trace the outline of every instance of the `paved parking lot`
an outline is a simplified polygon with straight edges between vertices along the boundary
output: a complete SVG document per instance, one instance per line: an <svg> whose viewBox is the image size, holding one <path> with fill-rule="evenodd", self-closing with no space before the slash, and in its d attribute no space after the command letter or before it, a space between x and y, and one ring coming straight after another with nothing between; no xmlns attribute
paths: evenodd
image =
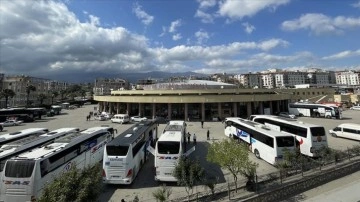
<svg viewBox="0 0 360 202"><path fill-rule="evenodd" d="M81 129L102 125L109 125L117 129L119 133L123 132L133 124L114 124L109 121L96 121L92 119L91 121L86 121L86 115L94 109L95 105L87 105L80 108L72 110L63 110L62 115L51 117L45 117L41 120L31 123L26 123L22 126L6 127L1 134L12 132L25 128L36 127L44 127L51 130L63 127L78 127ZM216 165L206 162L207 149L211 141L216 141L225 138L224 133L224 125L220 122L205 122L203 129L200 122L188 122L187 130L192 134L196 134L198 143L195 152L191 154L191 158L198 159L206 171L212 175L218 176L220 185L226 185L226 181L233 180L228 171L222 170ZM134 182L131 186L108 185L104 186L104 191L100 197L100 201L119 201L124 198L127 201L132 201L136 195L139 197L140 201L155 201L151 194L158 188L159 183L154 180L153 158L150 158L145 164ZM360 123L360 111L347 110L343 112L344 119L340 120L330 119L301 117L299 120L305 122L321 125L323 125L328 133L328 130L333 128L341 123ZM350 140L332 137L328 135L329 147L344 150L349 147L360 144L358 142ZM257 172L260 175L275 172L276 170L273 166L261 160L256 159L254 155L250 153L250 158L259 164ZM168 184L172 189L171 198L176 198L186 196L185 189L174 184ZM210 135L214 140L206 141L206 133L209 128ZM194 191L203 191L205 187L199 186L194 189ZM162 131L166 124L160 124L158 131Z"/></svg>

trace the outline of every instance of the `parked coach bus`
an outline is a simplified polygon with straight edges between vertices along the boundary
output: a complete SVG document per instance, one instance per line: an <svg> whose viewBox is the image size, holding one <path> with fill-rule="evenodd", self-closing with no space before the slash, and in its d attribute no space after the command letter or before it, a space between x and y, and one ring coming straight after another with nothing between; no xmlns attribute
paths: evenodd
<svg viewBox="0 0 360 202"><path fill-rule="evenodd" d="M284 132L288 133L292 135L296 138L296 142L297 146L302 154L307 156L314 157L318 154L315 152L323 147L328 147L328 143L326 135L325 128L322 126L306 123L292 119L288 119L281 117L270 115L251 115L249 120L263 124L275 130Z"/></svg>
<svg viewBox="0 0 360 202"><path fill-rule="evenodd" d="M155 170L155 180L159 181L172 182L176 182L177 180L173 175L173 171L181 156L187 156L191 154L195 150L195 146L187 151L186 152L185 147L186 123L183 121L169 121L161 135L156 143L155 149L148 147L148 150L153 154L155 158L154 162Z"/></svg>
<svg viewBox="0 0 360 202"><path fill-rule="evenodd" d="M253 152L257 158L262 159L269 163L273 165L279 161L283 160L284 150L295 151L296 147L295 143L295 139L292 135L273 130L265 125L244 119L235 117L225 118L225 130L224 132L227 137L238 139L248 144L250 148L251 152Z"/></svg>
<svg viewBox="0 0 360 202"><path fill-rule="evenodd" d="M326 106L328 105L309 103L297 102L295 103L290 103L288 107L290 115L291 114L293 114L297 116L302 116L322 118L329 118L342 119L342 113L341 109L338 108L340 107L332 106Z"/></svg>
<svg viewBox="0 0 360 202"><path fill-rule="evenodd" d="M107 184L131 184L148 158L147 150L147 146L154 144L157 138L157 129L158 125L155 121L151 120L143 121L136 124L116 137L113 141L109 142L105 147L104 151L103 164L103 182Z"/></svg>

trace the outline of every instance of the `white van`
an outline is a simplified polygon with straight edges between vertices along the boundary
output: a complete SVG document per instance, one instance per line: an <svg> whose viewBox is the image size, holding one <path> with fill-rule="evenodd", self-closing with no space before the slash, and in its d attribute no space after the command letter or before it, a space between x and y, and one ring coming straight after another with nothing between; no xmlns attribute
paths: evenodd
<svg viewBox="0 0 360 202"><path fill-rule="evenodd" d="M119 124L128 123L130 120L129 115L125 114L116 114L111 118L111 122L114 123L121 123Z"/></svg>
<svg viewBox="0 0 360 202"><path fill-rule="evenodd" d="M334 137L342 137L346 138L360 141L360 124L348 123L343 123L345 124L340 124L340 125L331 130L329 130L330 135L331 135Z"/></svg>

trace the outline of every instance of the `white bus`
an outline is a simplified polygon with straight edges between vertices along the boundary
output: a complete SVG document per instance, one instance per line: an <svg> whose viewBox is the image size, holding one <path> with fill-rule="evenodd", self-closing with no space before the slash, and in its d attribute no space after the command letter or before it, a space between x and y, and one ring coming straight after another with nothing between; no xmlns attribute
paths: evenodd
<svg viewBox="0 0 360 202"><path fill-rule="evenodd" d="M103 182L107 184L131 184L137 175L141 168L148 158L147 146L154 144L157 138L157 129L158 125L155 121L147 120L136 124L122 133L113 140L106 145L104 150L103 165Z"/></svg>
<svg viewBox="0 0 360 202"><path fill-rule="evenodd" d="M0 146L25 138L33 135L40 134L44 134L48 132L48 129L46 128L30 128L22 130L16 132L0 135Z"/></svg>
<svg viewBox="0 0 360 202"><path fill-rule="evenodd" d="M110 127L94 127L83 131L71 133L57 139L52 143L43 146L21 154L8 160L5 165L2 175L2 183L0 195L0 201L22 202L25 201L35 201L40 195L46 183L51 182L56 177L75 166L80 169L92 166L101 161L103 157L104 145L113 139L114 133L114 129Z"/></svg>
<svg viewBox="0 0 360 202"><path fill-rule="evenodd" d="M330 135L331 135L334 137L341 137L350 139L360 141L360 124L350 123L345 123L338 125L338 126L331 130L329 130Z"/></svg>
<svg viewBox="0 0 360 202"><path fill-rule="evenodd" d="M301 102L298 102L294 103L289 103L288 110L289 108L289 113L298 116L317 117L342 119L342 111L336 106L329 106L321 104L307 103Z"/></svg>
<svg viewBox="0 0 360 202"><path fill-rule="evenodd" d="M160 181L171 182L175 182L178 180L173 176L173 172L177 163L179 159L182 155L187 156L191 154L195 149L195 147L193 147L186 152L185 151L185 147L186 123L183 121L169 121L165 128L163 132L156 143L155 150L151 147L148 147L148 150L153 154L155 158L154 162L155 170L155 180Z"/></svg>
<svg viewBox="0 0 360 202"><path fill-rule="evenodd" d="M0 177L7 159L29 150L50 142L57 138L58 138L69 133L75 132L80 130L77 128L59 128L61 129L54 130L47 133L44 133L48 130L39 130L34 134L25 138L21 139L5 144L0 147Z"/></svg>
<svg viewBox="0 0 360 202"><path fill-rule="evenodd" d="M235 117L225 118L225 135L232 138L238 139L249 144L250 150L254 153L257 158L262 159L269 163L273 165L279 161L283 160L284 150L293 151L296 149L295 143L295 139L292 135L273 130L266 126L262 124L247 120Z"/></svg>
<svg viewBox="0 0 360 202"><path fill-rule="evenodd" d="M280 131L286 132L295 136L296 140L297 147L299 148L301 153L307 156L316 157L316 151L323 147L328 147L328 144L326 135L325 128L322 126L306 123L292 119L288 119L272 115L251 115L250 120L266 125L273 129Z"/></svg>

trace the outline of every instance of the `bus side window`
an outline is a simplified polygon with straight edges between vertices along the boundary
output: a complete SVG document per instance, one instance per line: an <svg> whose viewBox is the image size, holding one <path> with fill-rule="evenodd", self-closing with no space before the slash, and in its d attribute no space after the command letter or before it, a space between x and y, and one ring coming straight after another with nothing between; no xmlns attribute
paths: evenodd
<svg viewBox="0 0 360 202"><path fill-rule="evenodd" d="M46 159L42 161L41 160L40 165L41 177L45 176L48 172L48 163L49 165L48 159Z"/></svg>

